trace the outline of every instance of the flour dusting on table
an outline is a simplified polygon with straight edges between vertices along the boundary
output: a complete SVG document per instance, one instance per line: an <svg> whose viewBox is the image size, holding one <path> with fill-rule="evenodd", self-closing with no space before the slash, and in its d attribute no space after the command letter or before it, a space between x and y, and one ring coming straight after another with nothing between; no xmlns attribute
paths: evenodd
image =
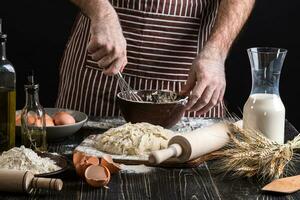
<svg viewBox="0 0 300 200"><path fill-rule="evenodd" d="M137 173L135 174L144 173L148 173L153 171L154 169L155 171L155 167L150 167L143 165L123 165L122 163L121 167L123 172L125 171L127 173Z"/></svg>

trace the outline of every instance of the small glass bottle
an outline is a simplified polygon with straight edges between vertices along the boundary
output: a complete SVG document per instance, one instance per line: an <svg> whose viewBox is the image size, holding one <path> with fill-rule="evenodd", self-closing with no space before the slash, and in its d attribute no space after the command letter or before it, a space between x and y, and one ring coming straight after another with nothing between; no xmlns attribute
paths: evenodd
<svg viewBox="0 0 300 200"><path fill-rule="evenodd" d="M33 73L27 76L27 82L28 82L25 86L26 98L26 102L25 106L22 110L21 117L21 126L22 140L22 144L26 147L31 148L35 150L42 151L47 151L46 132L46 126L45 111L39 102L38 89L39 91L39 85L34 83L34 78Z"/></svg>
<svg viewBox="0 0 300 200"><path fill-rule="evenodd" d="M16 108L16 92L15 87L16 79L15 70L11 63L7 60L6 55L6 45L7 35L2 34L2 21L0 17L0 76L0 152L7 150L15 146L15 130Z"/></svg>

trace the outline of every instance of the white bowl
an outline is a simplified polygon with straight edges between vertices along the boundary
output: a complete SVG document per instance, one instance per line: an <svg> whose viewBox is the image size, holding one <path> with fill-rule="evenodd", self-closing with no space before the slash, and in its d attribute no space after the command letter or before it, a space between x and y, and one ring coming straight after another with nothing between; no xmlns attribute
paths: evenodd
<svg viewBox="0 0 300 200"><path fill-rule="evenodd" d="M78 131L84 124L87 121L88 117L86 114L78 111L66 109L58 108L45 108L46 113L52 117L57 112L63 111L68 113L73 116L76 122L76 123L68 125L62 125L52 126L46 127L47 135L47 139L50 140L59 140L72 135ZM17 133L21 133L20 129L20 125L16 125ZM21 113L21 109L15 112L17 115Z"/></svg>

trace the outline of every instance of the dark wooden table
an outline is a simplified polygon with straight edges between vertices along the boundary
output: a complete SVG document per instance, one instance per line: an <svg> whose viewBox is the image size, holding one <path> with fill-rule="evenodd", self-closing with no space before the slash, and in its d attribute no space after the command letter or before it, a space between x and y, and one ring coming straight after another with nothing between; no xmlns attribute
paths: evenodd
<svg viewBox="0 0 300 200"><path fill-rule="evenodd" d="M95 199L129 199L131 200L152 199L156 200L161 199L169 199L173 200L180 199L189 199L193 200L200 199L226 199L230 200L241 199L300 199L300 191L291 195L286 195L263 193L259 190L263 185L254 179L230 179L222 177L213 173L210 169L213 163L213 161L205 162L196 168L184 169L174 169L158 168L146 173L134 173L122 171L119 174L113 175L109 184L109 189L103 188L95 188L91 187L77 176L75 171L71 163L71 157L72 151L87 135L92 134L99 133L99 130L83 129L71 137L58 143L51 143L48 150L66 155L69 160L69 169L58 177L64 180L64 186L61 192L42 190L37 190L30 195L6 193L0 193L0 199L57 199L61 200L64 199L77 200L86 199L90 200ZM288 122L286 122L286 139L290 139L297 134L296 129ZM300 173L300 166L296 171Z"/></svg>

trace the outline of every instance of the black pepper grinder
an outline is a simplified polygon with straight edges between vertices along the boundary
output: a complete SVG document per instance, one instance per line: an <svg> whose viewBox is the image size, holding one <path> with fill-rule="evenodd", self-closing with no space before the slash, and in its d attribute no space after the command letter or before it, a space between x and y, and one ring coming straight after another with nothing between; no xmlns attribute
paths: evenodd
<svg viewBox="0 0 300 200"><path fill-rule="evenodd" d="M32 71L26 75L26 81L25 87L26 97L26 104L22 110L21 117L21 126L22 144L26 147L30 148L34 150L43 151L47 151L46 132L46 126L45 111L39 101L38 90L39 92L39 85L35 83L34 78L34 72Z"/></svg>

